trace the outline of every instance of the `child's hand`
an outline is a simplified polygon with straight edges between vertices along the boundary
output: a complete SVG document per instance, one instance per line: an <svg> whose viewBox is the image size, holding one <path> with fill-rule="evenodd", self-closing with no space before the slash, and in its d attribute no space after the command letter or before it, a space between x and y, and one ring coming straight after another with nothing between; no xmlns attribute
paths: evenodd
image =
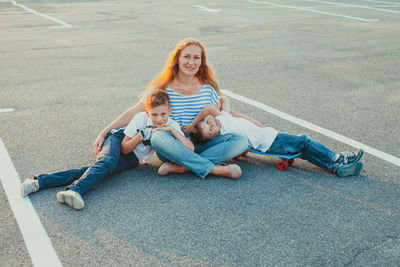
<svg viewBox="0 0 400 267"><path fill-rule="evenodd" d="M156 131L161 130L169 132L172 132L170 131L174 128L171 126L162 126L164 127L160 127L154 128L152 131L152 133L153 135Z"/></svg>
<svg viewBox="0 0 400 267"><path fill-rule="evenodd" d="M186 136L188 135L192 132L194 125L191 124L193 123L190 123L188 124L184 127L182 129L184 133Z"/></svg>
<svg viewBox="0 0 400 267"><path fill-rule="evenodd" d="M260 121L253 119L253 123L257 125L257 126L261 128L265 128L265 127Z"/></svg>

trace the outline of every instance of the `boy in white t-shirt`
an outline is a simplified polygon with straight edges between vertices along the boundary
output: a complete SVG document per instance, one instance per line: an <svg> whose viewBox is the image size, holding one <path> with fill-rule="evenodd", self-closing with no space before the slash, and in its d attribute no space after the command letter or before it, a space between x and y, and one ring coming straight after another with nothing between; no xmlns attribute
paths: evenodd
<svg viewBox="0 0 400 267"><path fill-rule="evenodd" d="M184 136L178 123L169 117L173 108L170 107L169 97L166 92L154 91L147 96L145 103L144 102L146 111L139 113L133 118L124 131L125 136L121 144L121 154L127 154L133 151L140 163L144 164L148 160L150 159L155 150L153 148L150 143L151 134L156 131L161 130L169 132L188 149L194 151L194 146L192 142Z"/></svg>
<svg viewBox="0 0 400 267"><path fill-rule="evenodd" d="M185 134L190 134L192 142L202 144L220 135L228 133L238 133L247 137L250 148L266 153L277 154L294 154L301 153L300 157L328 171L336 174L340 177L355 176L361 172L363 165L359 161L363 154L363 150L359 149L354 152L343 152L338 154L330 150L320 143L310 138L306 135L296 135L285 133L281 133L272 128L266 127L261 128L248 120L243 118L237 118L230 115L230 108L227 99L221 97L222 107L222 112L212 106L205 107L190 124L183 128Z"/></svg>
<svg viewBox="0 0 400 267"><path fill-rule="evenodd" d="M42 174L34 177L34 179L27 179L21 184L20 189L21 196L24 197L41 189L60 186L68 185L66 190L57 193L57 199L60 203L64 203L75 209L83 209L84 202L81 196L94 188L103 179L110 176L132 168L136 166L140 163L145 163L152 155L154 151L149 140L151 133L159 130L168 131L187 148L193 151L194 147L191 141L184 136L177 122L169 118L171 110L169 97L167 93L159 91L153 91L148 95L144 104L146 112L139 113L131 120L126 129L110 130L94 164L77 169L72 169L50 174Z"/></svg>

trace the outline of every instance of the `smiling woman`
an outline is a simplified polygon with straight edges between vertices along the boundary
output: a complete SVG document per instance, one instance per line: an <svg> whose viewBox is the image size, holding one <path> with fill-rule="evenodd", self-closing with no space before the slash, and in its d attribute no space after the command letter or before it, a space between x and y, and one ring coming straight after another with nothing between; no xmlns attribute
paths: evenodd
<svg viewBox="0 0 400 267"><path fill-rule="evenodd" d="M178 63L180 75L185 76L183 75L189 76L189 77L194 75L198 72L199 68L201 65L201 51L202 51L200 47L196 45L191 45L187 47L182 51L182 54L179 58L179 63Z"/></svg>
<svg viewBox="0 0 400 267"><path fill-rule="evenodd" d="M143 103L148 93L155 89L167 92L170 98L172 110L170 117L183 127L192 121L204 106L211 105L220 108L220 98L221 94L216 77L212 69L208 64L204 46L195 38L186 38L178 43L170 55L160 74L148 84L144 95L136 105L126 111L103 130L93 144L96 154L102 144L105 135L109 130L123 127L139 112L143 110ZM228 160L244 152L247 147L247 141L243 136L236 134L229 134L217 137L207 144L195 147L195 153L181 145L170 133L163 131L156 131L151 138L151 142L159 158L164 162L159 169L158 174L163 175L170 173L180 173L190 171L203 178L209 174L238 179L241 175L241 169L237 164L226 165L219 165L218 163Z"/></svg>

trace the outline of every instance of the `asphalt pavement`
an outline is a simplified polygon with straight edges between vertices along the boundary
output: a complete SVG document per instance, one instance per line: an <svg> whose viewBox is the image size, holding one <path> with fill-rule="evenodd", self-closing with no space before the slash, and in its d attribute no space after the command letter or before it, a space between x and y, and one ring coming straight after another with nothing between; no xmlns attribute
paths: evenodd
<svg viewBox="0 0 400 267"><path fill-rule="evenodd" d="M5 143L0 156L9 155L20 181L33 176L91 164L95 158L91 145L100 131L126 109L136 103L138 96L161 68L177 42L186 37L196 37L206 46L209 63L216 69L221 88L253 100L373 148L378 152L365 153L362 160L364 168L360 176L341 179L299 159L285 172L276 168L279 159L252 154L234 161L242 168L243 176L237 181L210 176L203 180L190 173L159 177L156 171L161 162L154 156L148 164L109 178L84 197L85 209L77 211L57 202L56 193L64 188L45 189L29 197L45 232L45 237L29 233L38 240L48 239L61 265L68 266L400 266L400 166L396 165L400 152L400 90L400 1L347 0L343 1L177 1L8 1L0 0L0 139ZM15 213L20 207L11 200L4 184L13 179L0 167L0 266L39 266ZM337 152L356 149L344 142L272 114L238 99L231 99L232 108L282 132L305 133ZM380 158L380 151L393 158Z"/></svg>

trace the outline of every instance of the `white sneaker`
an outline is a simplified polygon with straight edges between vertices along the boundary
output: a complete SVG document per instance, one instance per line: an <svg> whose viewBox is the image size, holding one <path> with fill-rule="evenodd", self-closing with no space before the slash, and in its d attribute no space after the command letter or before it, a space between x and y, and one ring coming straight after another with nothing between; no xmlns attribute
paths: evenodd
<svg viewBox="0 0 400 267"><path fill-rule="evenodd" d="M23 183L20 186L20 193L21 197L25 197L32 193L37 192L39 189L39 185L37 180L32 179L28 178L30 179L25 179Z"/></svg>
<svg viewBox="0 0 400 267"><path fill-rule="evenodd" d="M62 191L57 193L57 198L58 202L69 205L71 207L78 210L83 209L84 205L84 202L80 194L79 193L72 190L65 190L67 191Z"/></svg>

